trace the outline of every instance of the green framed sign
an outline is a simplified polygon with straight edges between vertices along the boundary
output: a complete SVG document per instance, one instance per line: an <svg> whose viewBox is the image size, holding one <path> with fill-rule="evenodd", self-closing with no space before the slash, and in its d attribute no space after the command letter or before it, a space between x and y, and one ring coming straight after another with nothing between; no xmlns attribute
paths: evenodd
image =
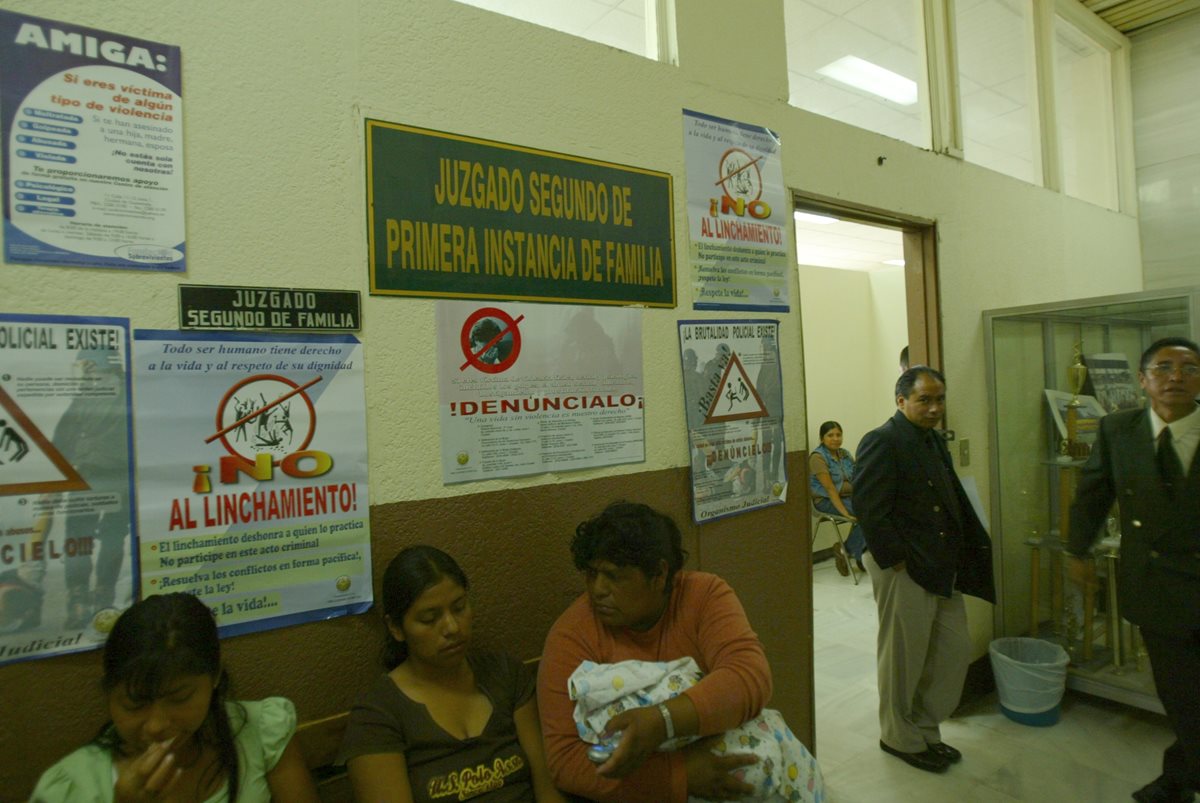
<svg viewBox="0 0 1200 803"><path fill-rule="evenodd" d="M675 307L673 183L667 173L371 119L365 119L370 294L667 307Z"/></svg>

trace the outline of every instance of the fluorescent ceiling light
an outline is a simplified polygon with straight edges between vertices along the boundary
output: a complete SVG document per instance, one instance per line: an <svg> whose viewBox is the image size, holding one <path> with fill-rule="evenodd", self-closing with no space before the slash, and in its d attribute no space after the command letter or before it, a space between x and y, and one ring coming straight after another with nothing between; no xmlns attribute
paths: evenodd
<svg viewBox="0 0 1200 803"><path fill-rule="evenodd" d="M794 219L798 222L804 222L823 225L832 224L839 222L837 218L799 211L794 211Z"/></svg>
<svg viewBox="0 0 1200 803"><path fill-rule="evenodd" d="M817 70L819 74L902 105L914 105L918 99L918 88L915 82L903 76L855 56L845 56Z"/></svg>
<svg viewBox="0 0 1200 803"><path fill-rule="evenodd" d="M903 266L906 264L904 259L890 259L888 260L884 260L883 264L895 266Z"/></svg>

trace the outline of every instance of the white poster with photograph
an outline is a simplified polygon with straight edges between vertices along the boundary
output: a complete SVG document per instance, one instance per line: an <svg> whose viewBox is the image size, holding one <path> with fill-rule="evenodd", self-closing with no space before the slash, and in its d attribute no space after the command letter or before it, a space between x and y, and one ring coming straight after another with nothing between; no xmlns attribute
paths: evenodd
<svg viewBox="0 0 1200 803"><path fill-rule="evenodd" d="M639 462L645 460L644 441L642 348L642 311L630 308L446 301L437 303L439 390L443 479L445 484Z"/></svg>
<svg viewBox="0 0 1200 803"><path fill-rule="evenodd" d="M129 322L123 318L0 314L0 663L94 648L103 642L119 614L134 599L137 570L132 544L136 541L129 383Z"/></svg>
<svg viewBox="0 0 1200 803"><path fill-rule="evenodd" d="M1070 412L1074 400L1076 441L1081 444L1092 445L1098 436L1099 420L1108 413L1096 398L1085 395L1074 396L1068 392L1046 389L1045 394L1060 440L1066 440L1068 435Z"/></svg>
<svg viewBox="0 0 1200 803"><path fill-rule="evenodd" d="M1140 386L1124 353L1100 353L1086 356L1085 361L1088 371L1087 377L1096 398L1107 412L1142 407L1144 402Z"/></svg>
<svg viewBox="0 0 1200 803"><path fill-rule="evenodd" d="M695 309L787 312L789 308L788 278L791 268L788 236L792 207L783 178L780 138L768 128L683 110L688 205L690 271Z"/></svg>
<svg viewBox="0 0 1200 803"><path fill-rule="evenodd" d="M372 601L363 356L359 340L349 335L299 335L136 330L134 336L141 533L140 554L142 596L181 591L199 596L214 612L223 637L365 611Z"/></svg>
<svg viewBox="0 0 1200 803"><path fill-rule="evenodd" d="M777 320L686 320L678 322L693 494L693 519L700 523L786 501L787 483L783 421L783 396Z"/></svg>

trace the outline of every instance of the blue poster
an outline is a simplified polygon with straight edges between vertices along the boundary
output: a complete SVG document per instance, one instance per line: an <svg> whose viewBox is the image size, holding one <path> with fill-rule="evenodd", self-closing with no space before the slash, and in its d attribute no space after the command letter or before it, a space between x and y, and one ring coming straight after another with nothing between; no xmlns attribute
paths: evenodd
<svg viewBox="0 0 1200 803"><path fill-rule="evenodd" d="M185 271L181 74L180 48L99 30L0 10L0 128L5 148L3 161L5 256L9 262L166 271Z"/></svg>
<svg viewBox="0 0 1200 803"><path fill-rule="evenodd" d="M95 648L103 643L116 619L136 596L136 508L130 408L129 321L123 318L0 314L0 537L0 664Z"/></svg>

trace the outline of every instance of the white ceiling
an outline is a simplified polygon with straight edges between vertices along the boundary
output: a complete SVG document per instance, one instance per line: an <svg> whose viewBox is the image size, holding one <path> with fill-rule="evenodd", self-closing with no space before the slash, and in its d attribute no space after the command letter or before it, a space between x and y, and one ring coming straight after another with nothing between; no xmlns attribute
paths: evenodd
<svg viewBox="0 0 1200 803"><path fill-rule="evenodd" d="M832 223L819 223L804 219L799 213L795 221L798 264L861 271L895 270L896 264L886 264L888 260L903 261L903 235L899 230L832 219Z"/></svg>

